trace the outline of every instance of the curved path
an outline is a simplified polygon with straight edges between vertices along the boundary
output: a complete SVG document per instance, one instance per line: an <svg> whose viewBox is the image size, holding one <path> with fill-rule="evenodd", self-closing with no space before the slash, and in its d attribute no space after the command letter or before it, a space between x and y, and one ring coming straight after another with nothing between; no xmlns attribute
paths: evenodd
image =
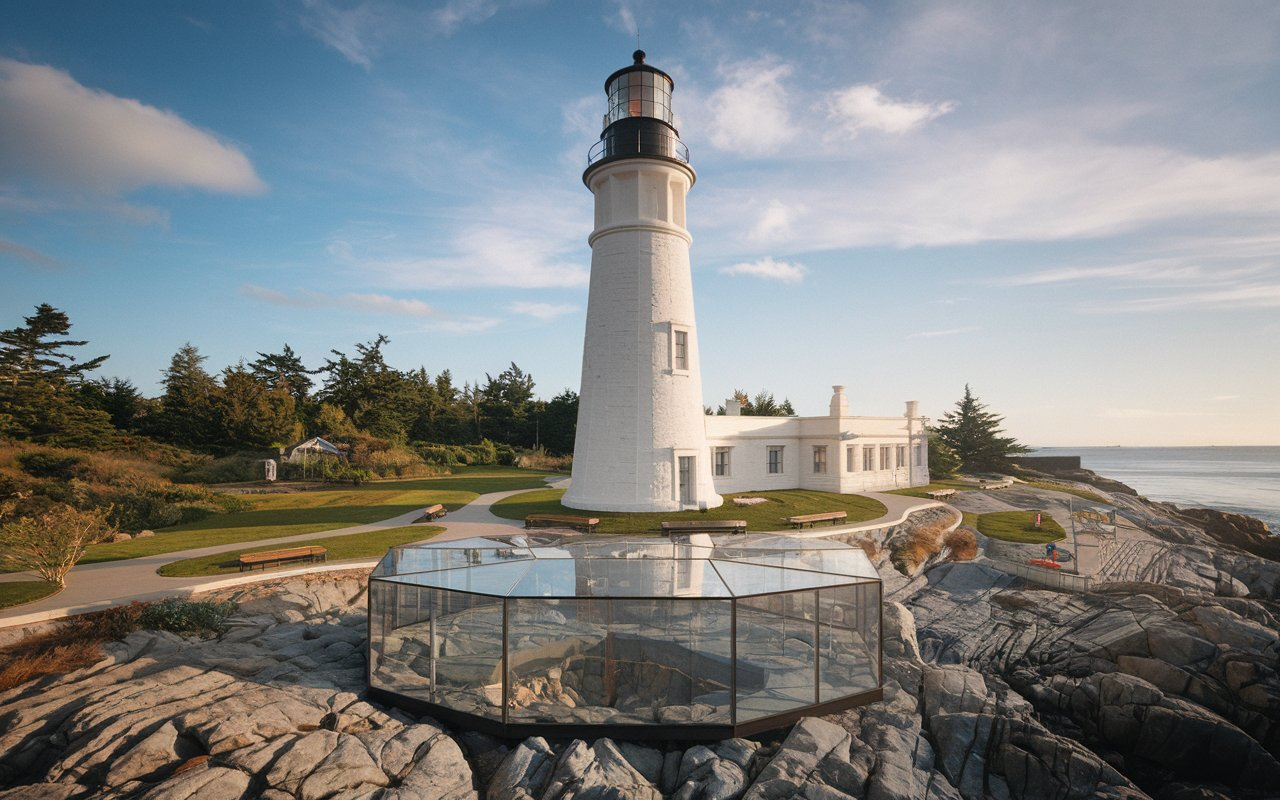
<svg viewBox="0 0 1280 800"><path fill-rule="evenodd" d="M329 562L323 565L245 574L221 578L209 576L163 577L155 571L172 562L253 547L273 547L325 537L362 533L410 525L422 515L420 509L382 521L337 529L255 541L235 543L74 567L68 576L64 591L35 602L0 611L0 628L34 624L71 615L99 610L137 600L152 600L170 596L183 596L216 588L302 574L375 566L379 558ZM489 509L496 501L531 490L524 489L483 494L465 506L432 524L446 529L430 539L437 542L523 531L521 522L495 516ZM944 504L912 497L874 493L864 493L886 505L887 512L879 518L862 523L789 533L807 538L877 529L901 523L911 512ZM0 575L2 581L31 580L29 573Z"/></svg>

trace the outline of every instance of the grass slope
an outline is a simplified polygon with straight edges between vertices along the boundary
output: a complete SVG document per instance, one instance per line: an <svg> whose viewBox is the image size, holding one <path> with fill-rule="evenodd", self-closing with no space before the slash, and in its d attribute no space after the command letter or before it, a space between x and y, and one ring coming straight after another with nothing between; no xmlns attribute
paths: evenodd
<svg viewBox="0 0 1280 800"><path fill-rule="evenodd" d="M923 486L890 490L884 493L929 499L928 492L950 489L957 491L973 491L979 489L975 484L958 480L942 479Z"/></svg>
<svg viewBox="0 0 1280 800"><path fill-rule="evenodd" d="M511 469L471 470L459 476L378 482L360 486L245 497L253 506L252 510L211 516L196 522L161 530L155 537L118 543L105 543L90 547L80 564L121 560L215 545L254 541L323 531L384 520L436 503L443 503L450 511L462 507L481 494L543 486L545 474Z"/></svg>
<svg viewBox="0 0 1280 800"><path fill-rule="evenodd" d="M413 525L372 532L317 538L294 542L276 547L251 547L202 557L180 560L163 566L156 571L162 576L173 577L200 576L239 573L238 557L243 553L314 545L326 547L328 561L335 561L368 557L381 557L393 546L429 539L444 529L438 526L422 525ZM281 564L281 568L299 566L296 562L292 564Z"/></svg>
<svg viewBox="0 0 1280 800"><path fill-rule="evenodd" d="M54 594L59 590L59 586L55 583L40 580L28 581L0 582L0 609L7 608L35 601Z"/></svg>
<svg viewBox="0 0 1280 800"><path fill-rule="evenodd" d="M1042 514L1041 528L1037 531L1034 527L1035 512L1025 511L988 512L978 516L976 526L979 532L991 538L1018 543L1041 544L1065 539L1065 531L1049 514Z"/></svg>
<svg viewBox="0 0 1280 800"><path fill-rule="evenodd" d="M1111 502L1091 491L1073 486L1059 483L1043 481L1026 481L1024 485L1039 489L1064 493L1076 496L1094 503L1111 506Z"/></svg>
<svg viewBox="0 0 1280 800"><path fill-rule="evenodd" d="M782 517L837 511L847 511L849 524L877 518L887 512L885 506L876 500L856 495L843 495L803 490L787 490L724 495L725 504L704 513L697 511L652 513L588 512L563 506L560 501L564 490L546 489L513 496L500 501L491 507L492 513L503 518L519 520L530 514L568 514L581 516L587 514L600 518L599 533L659 533L662 521L743 519L747 522L749 530L758 531L782 530L789 527ZM733 505L732 498L737 496L766 497L768 502L742 507Z"/></svg>

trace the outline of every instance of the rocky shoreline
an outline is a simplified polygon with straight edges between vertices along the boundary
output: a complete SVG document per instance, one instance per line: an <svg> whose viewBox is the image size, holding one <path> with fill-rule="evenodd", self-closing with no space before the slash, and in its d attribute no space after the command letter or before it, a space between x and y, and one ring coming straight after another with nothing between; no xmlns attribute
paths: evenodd
<svg viewBox="0 0 1280 800"><path fill-rule="evenodd" d="M79 672L42 678L0 695L0 798L306 798L469 798L537 800L608 798L715 800L794 798L1158 798L1162 800L1275 797L1280 778L1280 563L1235 541L1249 522L1179 511L1094 485L1134 525L1134 542L1088 594L1050 591L1009 576L986 559L950 561L946 549L904 574L894 567L894 551L934 514L914 518L866 543L884 579L885 700L829 717L806 719L784 734L705 745L645 745L612 741L501 741L364 701L366 587L360 573L333 573L239 587L215 595L241 604L228 630L216 639L188 640L166 633L139 632L108 646L105 660ZM1053 509L1068 496L1023 486L956 501Z"/></svg>

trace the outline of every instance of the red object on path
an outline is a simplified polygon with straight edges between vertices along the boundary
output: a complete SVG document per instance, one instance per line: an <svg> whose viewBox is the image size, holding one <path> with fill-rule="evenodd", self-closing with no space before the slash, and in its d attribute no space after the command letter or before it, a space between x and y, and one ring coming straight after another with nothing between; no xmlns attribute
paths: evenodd
<svg viewBox="0 0 1280 800"><path fill-rule="evenodd" d="M1035 565L1041 566L1053 569L1061 569L1062 565L1060 563L1046 559L1031 559L1028 563Z"/></svg>

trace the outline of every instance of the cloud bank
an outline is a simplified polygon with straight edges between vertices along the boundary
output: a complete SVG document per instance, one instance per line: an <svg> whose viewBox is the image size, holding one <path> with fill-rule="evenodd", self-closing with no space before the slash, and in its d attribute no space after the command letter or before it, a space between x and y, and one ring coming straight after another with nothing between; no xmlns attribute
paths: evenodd
<svg viewBox="0 0 1280 800"><path fill-rule="evenodd" d="M66 72L47 66L31 64L0 58L0 178L25 178L66 188L115 195L148 186L188 187L224 193L247 194L264 191L266 187L243 152L169 111L81 85Z"/></svg>

